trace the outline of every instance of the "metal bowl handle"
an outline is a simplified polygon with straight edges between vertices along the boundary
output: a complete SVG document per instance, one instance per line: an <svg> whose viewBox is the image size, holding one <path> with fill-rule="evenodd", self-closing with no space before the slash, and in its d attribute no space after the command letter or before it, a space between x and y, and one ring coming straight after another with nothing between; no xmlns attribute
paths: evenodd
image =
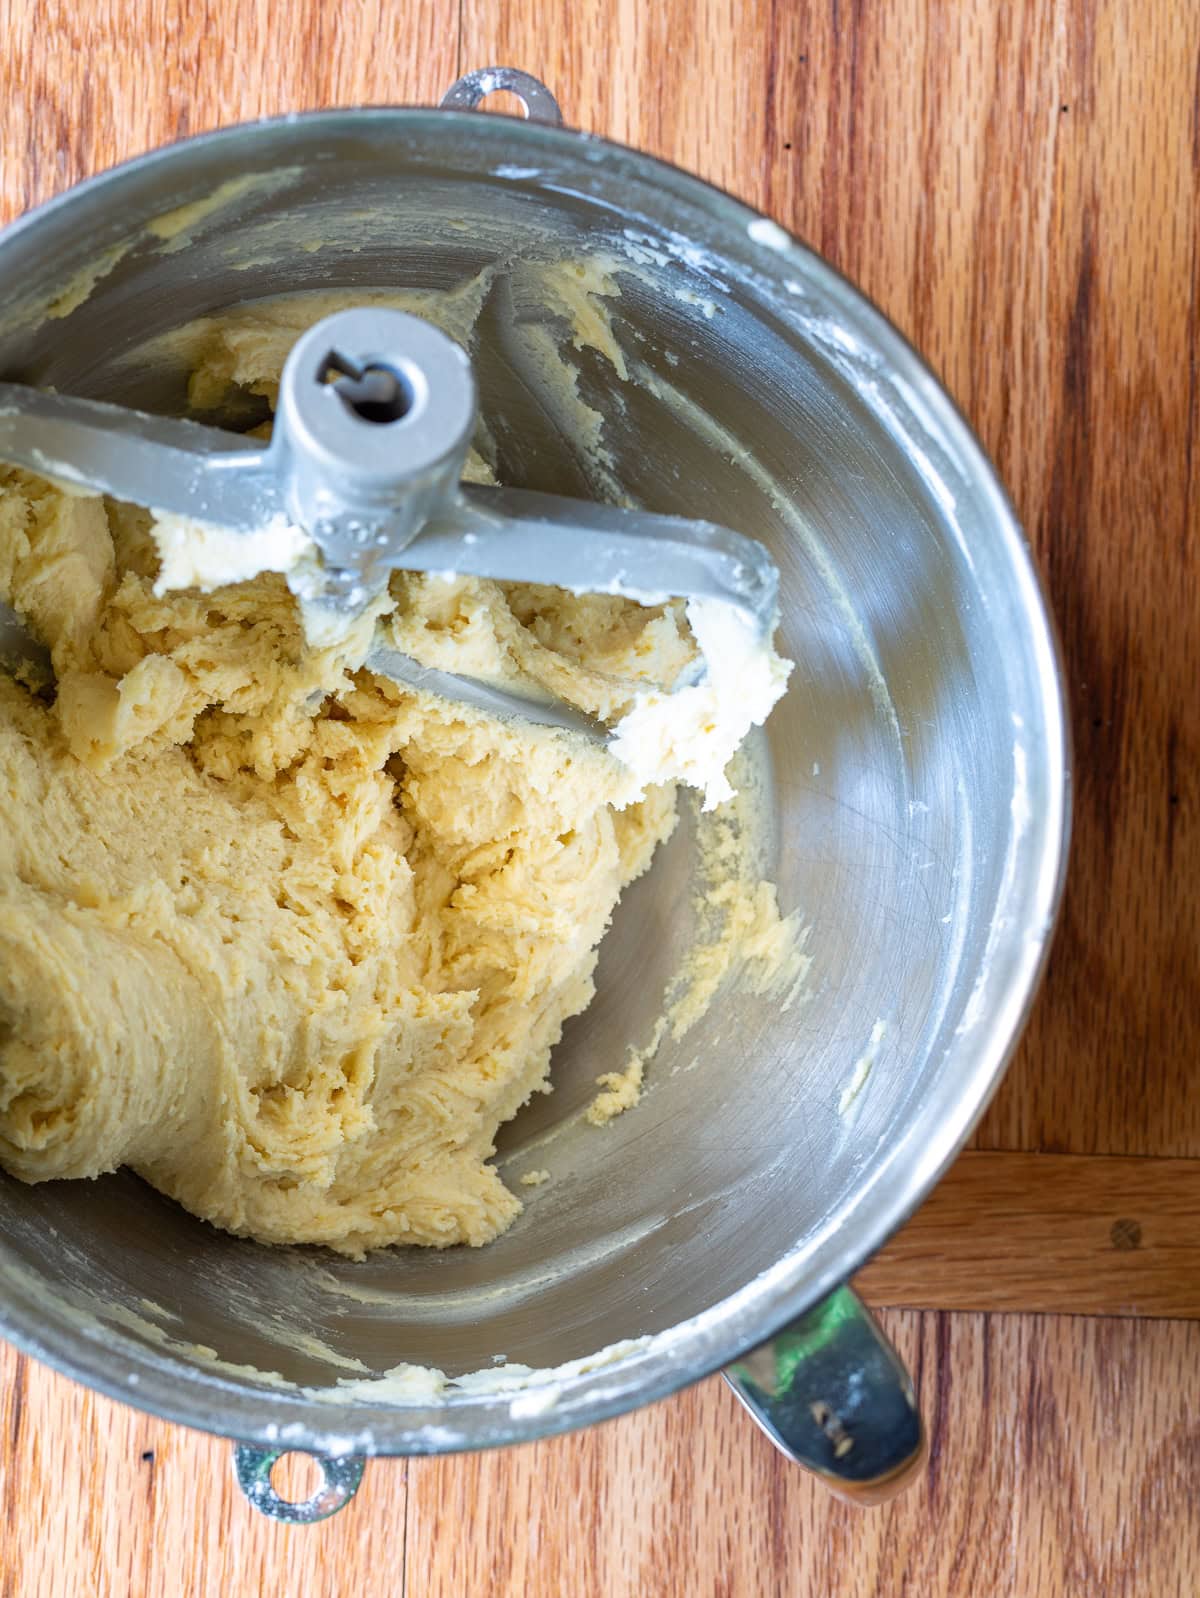
<svg viewBox="0 0 1200 1598"><path fill-rule="evenodd" d="M233 1466L237 1484L251 1505L269 1518L292 1524L311 1524L324 1519L342 1509L354 1495L361 1482L366 1460L358 1456L330 1457L310 1454L321 1470L322 1484L307 1500L293 1502L282 1498L271 1483L271 1473L277 1461L293 1449L265 1450L243 1444L235 1444L233 1450Z"/></svg>
<svg viewBox="0 0 1200 1598"><path fill-rule="evenodd" d="M843 1286L723 1373L757 1422L784 1454L819 1477L835 1495L862 1506L883 1502L908 1486L922 1470L926 1453L924 1430L909 1376L899 1357L864 1304L850 1288Z"/></svg>
<svg viewBox="0 0 1200 1598"><path fill-rule="evenodd" d="M542 82L530 74L519 69L502 66L493 66L475 70L458 79L443 95L439 105L448 109L473 110L489 95L498 91L510 91L520 100L529 120L559 126L563 123L561 110L553 94Z"/></svg>

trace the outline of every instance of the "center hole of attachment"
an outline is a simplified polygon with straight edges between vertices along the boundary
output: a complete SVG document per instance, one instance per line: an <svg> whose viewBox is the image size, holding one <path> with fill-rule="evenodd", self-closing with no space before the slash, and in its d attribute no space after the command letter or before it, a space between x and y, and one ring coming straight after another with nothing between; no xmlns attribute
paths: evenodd
<svg viewBox="0 0 1200 1598"><path fill-rule="evenodd" d="M328 358L320 375L320 381L331 386L347 409L361 420L378 425L390 424L406 417L416 401L412 384L402 372L383 362L373 362L360 365L333 354Z"/></svg>

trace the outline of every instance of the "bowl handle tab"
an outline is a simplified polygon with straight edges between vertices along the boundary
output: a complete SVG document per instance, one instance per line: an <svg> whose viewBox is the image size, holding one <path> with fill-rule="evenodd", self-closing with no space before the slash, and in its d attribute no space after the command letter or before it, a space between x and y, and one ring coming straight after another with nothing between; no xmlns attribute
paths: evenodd
<svg viewBox="0 0 1200 1598"><path fill-rule="evenodd" d="M337 1457L311 1454L321 1470L322 1482L318 1489L306 1500L294 1502L282 1498L272 1485L271 1473L277 1461L291 1449L262 1449L238 1442L233 1448L233 1467L237 1484L251 1505L267 1517L292 1524L311 1524L324 1519L342 1509L355 1494L361 1482L365 1464L364 1457L350 1455Z"/></svg>
<svg viewBox="0 0 1200 1598"><path fill-rule="evenodd" d="M502 66L492 66L475 70L458 79L445 93L439 103L444 109L473 110L489 95L498 91L510 91L522 102L528 120L559 126L563 123L562 112L553 94L539 79L519 69Z"/></svg>

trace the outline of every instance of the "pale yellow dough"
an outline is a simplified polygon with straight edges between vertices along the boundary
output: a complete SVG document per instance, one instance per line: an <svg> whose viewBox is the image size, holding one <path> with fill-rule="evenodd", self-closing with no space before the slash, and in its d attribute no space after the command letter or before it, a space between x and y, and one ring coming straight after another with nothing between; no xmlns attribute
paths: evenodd
<svg viewBox="0 0 1200 1598"><path fill-rule="evenodd" d="M629 773L603 750L549 731L504 726L359 670L369 628L324 652L309 647L284 579L271 575L211 593L153 594L159 564L146 513L65 492L29 475L0 469L0 590L51 648L56 688L0 675L0 1163L23 1180L92 1176L126 1165L215 1225L266 1241L323 1243L352 1254L391 1244L486 1244L522 1209L489 1163L497 1128L548 1082L550 1055L565 1021L589 1003L597 948L622 889L644 870L675 821L674 787L653 788L632 803ZM594 711L615 714L638 683L670 684L696 651L677 605L645 610L622 599L396 576L396 635L426 661L540 685ZM194 401L214 404L231 382L270 395L296 333L332 307L315 299L236 314L190 334ZM459 296L396 298L465 338L478 307L478 290Z"/></svg>
<svg viewBox="0 0 1200 1598"><path fill-rule="evenodd" d="M350 676L305 651L292 600L277 578L210 595L155 600L100 504L8 475L2 505L2 586L52 643L59 688L54 706L0 674L0 1159L19 1177L90 1176L128 1163L200 1216L264 1240L323 1242L352 1252L389 1243L486 1243L521 1207L486 1163L497 1127L543 1084L563 1020L588 1004L595 951L622 887L642 871L674 820L673 793L660 790L621 812L609 804L625 777L605 755L560 736L465 719L438 701L419 702L367 673ZM317 689L330 689L315 716L305 706Z"/></svg>
<svg viewBox="0 0 1200 1598"><path fill-rule="evenodd" d="M0 675L0 1161L23 1180L91 1176L128 1164L201 1217L264 1241L324 1243L351 1253L389 1244L485 1244L522 1208L488 1163L497 1127L543 1086L563 1022L590 1001L596 950L622 888L644 870L674 821L674 790L664 787L627 806L628 774L604 752L552 732L504 727L349 668L356 644L321 653L306 647L293 598L273 575L211 594L153 595L157 561L145 514L65 493L30 475L0 471L0 590L52 648L57 697ZM400 626L446 652L518 649L538 658L557 691L577 676L579 703L613 695L612 679L643 680L654 652L667 679L690 652L672 612L539 591L398 579ZM243 319L209 339L196 383L270 384L298 328Z"/></svg>

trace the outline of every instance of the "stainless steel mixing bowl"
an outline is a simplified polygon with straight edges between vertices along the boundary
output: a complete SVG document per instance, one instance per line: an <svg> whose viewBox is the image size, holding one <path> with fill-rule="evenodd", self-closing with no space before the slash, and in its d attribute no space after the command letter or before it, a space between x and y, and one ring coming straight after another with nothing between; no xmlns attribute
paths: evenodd
<svg viewBox="0 0 1200 1598"><path fill-rule="evenodd" d="M603 949L596 1002L569 1028L555 1059L555 1089L504 1130L497 1158L511 1180L534 1163L552 1172L509 1234L482 1250L383 1253L360 1264L221 1236L123 1172L92 1183L0 1184L0 1330L20 1346L109 1395L241 1441L241 1477L263 1507L286 1514L265 1481L274 1450L291 1445L335 1460L309 1517L345 1501L367 1455L437 1452L544 1435L621 1412L735 1360L738 1388L796 1456L865 1489L914 1454L918 1433L904 1380L842 1284L921 1201L963 1142L1003 1073L1041 971L1061 884L1068 822L1067 746L1055 642L1026 542L991 465L936 380L890 324L826 263L736 200L648 156L555 126L444 109L359 109L271 120L181 142L90 181L16 222L0 239L0 376L160 409L183 407L181 359L127 360L144 340L216 309L288 290L458 284L489 262L570 259L601 250L630 265L608 307L631 373L624 383L594 350L576 353L581 393L603 411L618 479L650 508L708 516L767 541L782 573L782 648L799 665L757 755L778 823L763 839L764 868L809 927L807 997L795 1006L733 994L679 1044L663 1043L642 1105L601 1132L578 1121L598 1075L646 1039L689 935L690 823L624 899ZM586 467L510 363L506 328L522 310L502 264L480 320L475 360L504 478L535 487L594 495ZM626 1339L645 1339L619 1359L514 1393L451 1392L436 1402L348 1393L334 1384L414 1362L457 1375L506 1359L554 1368ZM489 80L453 91L469 105Z"/></svg>

